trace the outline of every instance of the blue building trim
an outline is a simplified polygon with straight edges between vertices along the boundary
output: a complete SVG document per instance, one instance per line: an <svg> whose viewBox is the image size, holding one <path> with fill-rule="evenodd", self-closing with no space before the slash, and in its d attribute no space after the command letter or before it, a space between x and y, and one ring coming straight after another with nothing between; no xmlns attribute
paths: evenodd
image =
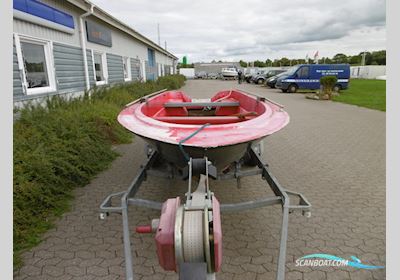
<svg viewBox="0 0 400 280"><path fill-rule="evenodd" d="M36 0L13 0L13 7L14 9L28 14L33 15L52 22L65 26L69 28L74 29L74 23L73 16L57 9L40 2Z"/></svg>

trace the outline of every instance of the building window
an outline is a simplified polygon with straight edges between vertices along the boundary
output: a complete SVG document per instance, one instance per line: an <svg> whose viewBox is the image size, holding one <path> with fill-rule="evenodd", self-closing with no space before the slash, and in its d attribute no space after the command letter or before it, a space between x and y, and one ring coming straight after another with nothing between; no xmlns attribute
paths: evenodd
<svg viewBox="0 0 400 280"><path fill-rule="evenodd" d="M23 69L23 81L27 95L52 92L56 91L54 70L52 57L51 55L51 49L50 42L46 41L22 37L15 35L16 41L17 54L19 57L20 68Z"/></svg>
<svg viewBox="0 0 400 280"><path fill-rule="evenodd" d="M105 54L103 53L94 52L93 57L94 69L95 75L96 85L101 85L106 84L106 61Z"/></svg>
<svg viewBox="0 0 400 280"><path fill-rule="evenodd" d="M124 76L124 80L127 81L131 81L131 71L130 58L128 57L123 57L123 64Z"/></svg>
<svg viewBox="0 0 400 280"><path fill-rule="evenodd" d="M21 48L24 62L27 85L29 89L33 88L48 87L49 85L49 80L45 54L44 45L36 44L25 42L21 42Z"/></svg>
<svg viewBox="0 0 400 280"><path fill-rule="evenodd" d="M155 51L151 49L148 49L148 61L149 67L154 67L155 65Z"/></svg>

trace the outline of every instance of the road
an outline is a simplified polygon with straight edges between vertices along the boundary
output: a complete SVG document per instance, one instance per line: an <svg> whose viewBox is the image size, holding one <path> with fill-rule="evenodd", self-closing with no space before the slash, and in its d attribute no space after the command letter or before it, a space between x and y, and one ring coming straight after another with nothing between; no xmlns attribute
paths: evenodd
<svg viewBox="0 0 400 280"><path fill-rule="evenodd" d="M295 260L306 254L317 253L331 254L348 259L353 255L369 265L385 265L385 113L350 105L326 101L306 100L302 94L284 94L278 91L255 85L244 84L240 85L233 81L204 80L191 80L181 89L196 99L209 97L219 90L238 87L270 98L284 105L291 118L289 126L264 140L264 157L274 174L285 188L303 193L313 205L312 216L308 219L295 212L290 215L287 261L287 279L377 279L385 279L385 269L363 270L346 267L296 267ZM98 175L89 185L76 190L71 211L63 215L54 228L47 233L42 243L23 255L25 264L16 275L14 279L125 279L124 272L121 217L115 213L104 221L98 219L98 207L103 198L111 192L124 190L135 175L137 169L145 157L143 141L136 137L133 143L116 147L121 156L105 171ZM222 215L224 259L221 272L217 274L217 279L274 279L278 254L281 211L279 206ZM134 269L140 279L178 279L174 273L163 271L158 264L153 236L133 234L135 225L147 224L150 220L159 216L157 211L132 207L131 214L135 224L131 224L133 249L135 260ZM269 194L264 181L257 177L249 177L242 180L242 189L237 189L234 181L212 182L212 189L222 203L242 201ZM163 201L170 197L182 196L186 190L186 182L149 178L138 193L138 197Z"/></svg>

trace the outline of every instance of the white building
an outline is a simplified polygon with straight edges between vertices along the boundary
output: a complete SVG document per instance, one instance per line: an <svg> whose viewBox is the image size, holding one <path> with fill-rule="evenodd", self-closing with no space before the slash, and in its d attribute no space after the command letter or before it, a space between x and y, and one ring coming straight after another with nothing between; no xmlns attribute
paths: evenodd
<svg viewBox="0 0 400 280"><path fill-rule="evenodd" d="M14 103L60 94L78 94L97 86L128 82L138 80L153 80L160 76L176 73L177 57L96 6L87 0L67 0L63 1L51 0L13 0L13 90Z"/></svg>
<svg viewBox="0 0 400 280"><path fill-rule="evenodd" d="M351 66L350 68L351 78L374 79L377 79L378 77L385 76L386 74L386 65L367 65L365 66Z"/></svg>

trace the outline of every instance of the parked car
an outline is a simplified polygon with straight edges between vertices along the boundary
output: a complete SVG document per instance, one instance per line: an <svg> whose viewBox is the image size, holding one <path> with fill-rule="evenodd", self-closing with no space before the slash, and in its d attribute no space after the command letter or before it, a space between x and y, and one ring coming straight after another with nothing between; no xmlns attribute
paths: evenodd
<svg viewBox="0 0 400 280"><path fill-rule="evenodd" d="M304 64L295 66L290 69L282 76L278 78L275 87L282 90L284 92L288 92L295 93L299 89L310 89L314 90L320 88L320 78L324 76L336 76L338 80L334 88L335 91L339 91L348 87L350 76L350 64Z"/></svg>
<svg viewBox="0 0 400 280"><path fill-rule="evenodd" d="M280 69L273 69L275 70L271 70L267 72L266 76L267 80L269 78L285 72L288 70Z"/></svg>
<svg viewBox="0 0 400 280"><path fill-rule="evenodd" d="M257 84L261 84L265 83L267 79L271 77L286 71L287 70L275 69L273 70L269 70L268 72L257 75L252 77L252 82L256 83Z"/></svg>
<svg viewBox="0 0 400 280"><path fill-rule="evenodd" d="M207 75L209 79L217 79L221 76L217 73L208 73L208 75Z"/></svg>
<svg viewBox="0 0 400 280"><path fill-rule="evenodd" d="M205 71L201 71L195 74L195 79L206 79L207 77L207 73Z"/></svg>
<svg viewBox="0 0 400 280"><path fill-rule="evenodd" d="M271 88L275 88L275 85L278 78L284 75L285 75L286 71L284 72L283 72L277 75L270 77L266 80L266 85L270 87Z"/></svg>
<svg viewBox="0 0 400 280"><path fill-rule="evenodd" d="M265 70L261 70L257 71L258 72L252 74L250 73L245 74L244 78L247 83L251 83L253 79L253 77L260 75L263 75L265 72Z"/></svg>

